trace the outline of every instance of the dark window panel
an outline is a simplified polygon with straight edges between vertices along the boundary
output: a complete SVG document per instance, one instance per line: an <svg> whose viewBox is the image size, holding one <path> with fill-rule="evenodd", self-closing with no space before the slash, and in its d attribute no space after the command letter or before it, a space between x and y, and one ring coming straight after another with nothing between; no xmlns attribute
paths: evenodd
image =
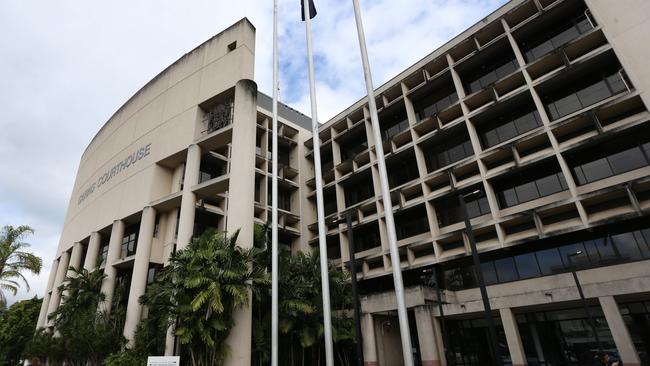
<svg viewBox="0 0 650 366"><path fill-rule="evenodd" d="M541 273L534 253L526 253L528 254L519 255L514 257L518 273L520 278L523 279L535 277L540 277Z"/></svg>
<svg viewBox="0 0 650 366"><path fill-rule="evenodd" d="M642 259L643 257L632 233L623 233L611 237L612 241L616 247L622 259L633 260Z"/></svg>
<svg viewBox="0 0 650 366"><path fill-rule="evenodd" d="M582 242L578 242L580 243L576 243L565 245L559 248L560 253L561 257L567 268L568 268L572 262L577 268L580 268L589 266L590 262L589 258L587 254L584 246ZM571 263L568 257L571 253L572 254L577 252L582 250L582 254L573 256L571 256Z"/></svg>
<svg viewBox="0 0 650 366"><path fill-rule="evenodd" d="M498 282L497 271L495 270L495 266L494 262L490 261L491 262L487 262L481 263L481 269L483 276L484 281L486 285L494 284Z"/></svg>
<svg viewBox="0 0 650 366"><path fill-rule="evenodd" d="M552 26L548 28L557 33L545 32L540 32L537 38L529 41L522 45L522 49L527 62L531 62L540 58L558 48L563 46L583 34L591 30L592 27L588 20L582 12L578 12L577 16L566 23Z"/></svg>
<svg viewBox="0 0 650 366"><path fill-rule="evenodd" d="M578 185L582 185L641 168L650 164L648 157L642 149L647 140L650 140L650 133L645 129L637 129L623 135L617 135L601 143L595 144L590 147L572 152L567 155L567 161L572 168Z"/></svg>
<svg viewBox="0 0 650 366"><path fill-rule="evenodd" d="M499 282L507 282L514 281L518 279L517 271L515 265L515 263L512 257L505 258L494 261Z"/></svg>
<svg viewBox="0 0 650 366"><path fill-rule="evenodd" d="M629 171L637 169L644 166L649 165L642 151L637 147L611 155L607 159L611 164L614 174L620 174Z"/></svg>
<svg viewBox="0 0 650 366"><path fill-rule="evenodd" d="M617 260L618 256L613 244L609 238L600 238L593 241L596 245L600 259L600 260L604 262Z"/></svg>
<svg viewBox="0 0 650 366"><path fill-rule="evenodd" d="M542 250L535 253L540 267L541 273L544 275L548 275L564 271L564 265L559 252L557 248L550 248L552 249Z"/></svg>
<svg viewBox="0 0 650 366"><path fill-rule="evenodd" d="M643 257L646 258L650 258L650 248L648 245L648 243L644 237L641 231L636 231L633 233Z"/></svg>
<svg viewBox="0 0 650 366"><path fill-rule="evenodd" d="M574 81L568 79L566 87L553 93L545 95L544 99L548 101L546 105L552 120L558 119L593 104L610 97L624 90L620 86L623 82L619 72L605 75L597 74L589 75Z"/></svg>

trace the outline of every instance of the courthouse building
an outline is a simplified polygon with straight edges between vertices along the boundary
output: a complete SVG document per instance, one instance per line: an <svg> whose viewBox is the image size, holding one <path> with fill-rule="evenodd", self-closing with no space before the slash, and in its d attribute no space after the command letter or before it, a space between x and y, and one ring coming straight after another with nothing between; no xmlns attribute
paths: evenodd
<svg viewBox="0 0 650 366"><path fill-rule="evenodd" d="M457 195L480 190L467 204L505 363L516 365L567 365L593 362L589 354L599 348L583 308L571 270L574 264L604 349L631 365L647 364L650 347L650 71L650 2L643 0L512 0L375 90L388 173L415 358L422 365L444 365L443 337L456 365L481 365L491 358L480 293L473 272L470 248ZM143 310L137 300L174 249L181 249L206 229L241 230L239 245L252 244L253 224L270 221L270 98L258 92L254 81L255 27L245 18L180 58L137 92L103 126L83 153L38 324L48 326L47 316L61 304L57 287L63 282L68 266L94 268L99 257L106 278L102 286L109 312L114 301L122 301L126 311L124 335L131 339ZM367 365L401 365L401 348L376 152L366 99L361 99L322 125L320 132L328 254L338 264L350 263L346 226L333 219L352 212L362 310L364 356ZM285 105L279 105L279 241L295 250L317 249L313 139L309 118ZM236 313L236 326L230 336L233 353L230 365L251 365L251 311L243 310ZM119 287L129 296L115 296Z"/></svg>

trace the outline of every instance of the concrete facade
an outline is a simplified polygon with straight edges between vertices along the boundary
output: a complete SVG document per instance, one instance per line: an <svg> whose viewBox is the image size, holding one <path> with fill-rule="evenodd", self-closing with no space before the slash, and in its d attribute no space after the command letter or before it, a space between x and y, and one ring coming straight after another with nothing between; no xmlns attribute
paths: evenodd
<svg viewBox="0 0 650 366"><path fill-rule="evenodd" d="M567 255L580 249L584 254L575 258L578 277L608 349L627 365L643 365L644 345L625 312L626 303L650 301L650 134L648 50L638 45L650 42L650 8L645 0L627 0L623 7L606 0L513 0L375 90L387 163L410 319L415 351L422 365L446 365L451 356L456 364L479 365L487 355L457 341L482 332L483 305L472 275L469 243L455 197L479 189L483 195L467 203L493 311L499 321L505 362L515 365L577 362L578 351L593 351ZM240 229L239 245L251 245L253 224L270 221L270 101L254 84L255 29L245 18L182 57L141 89L105 124L83 154L38 325L47 326L47 317L61 302L57 288L64 280L68 264L91 269L98 265L108 275L101 290L107 295L103 309L110 311L119 281L130 281L124 335L130 340L143 311L137 301L156 269L164 265L173 249L182 249L207 226L230 231ZM363 346L366 365L399 365L402 360L383 207L367 101L363 98L321 126L320 134L329 257L340 265L349 262L346 226L332 222L343 213L352 212L363 315ZM280 105L280 241L296 251L318 248L310 118ZM568 327L562 318L574 313L570 327L585 334L567 354L576 353L572 361L551 359L556 351L543 341L544 330ZM250 365L251 310L246 308L235 315L237 325L230 336L233 365Z"/></svg>

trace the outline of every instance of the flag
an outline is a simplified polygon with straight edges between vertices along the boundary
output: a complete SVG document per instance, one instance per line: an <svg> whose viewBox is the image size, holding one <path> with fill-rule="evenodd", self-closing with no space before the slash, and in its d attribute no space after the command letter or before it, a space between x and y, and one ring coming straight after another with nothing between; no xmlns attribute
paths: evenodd
<svg viewBox="0 0 650 366"><path fill-rule="evenodd" d="M305 21L305 11L304 7L305 1L308 1L309 5L309 19L313 19L317 14L313 0L300 0L301 2L301 17L302 21Z"/></svg>

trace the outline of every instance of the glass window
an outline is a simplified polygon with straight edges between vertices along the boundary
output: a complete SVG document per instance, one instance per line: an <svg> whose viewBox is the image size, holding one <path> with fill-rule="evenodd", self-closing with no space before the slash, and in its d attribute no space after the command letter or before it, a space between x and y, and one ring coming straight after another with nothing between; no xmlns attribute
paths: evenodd
<svg viewBox="0 0 650 366"><path fill-rule="evenodd" d="M540 270L534 253L526 253L528 254L519 255L514 257L519 276L522 279L536 277L540 276Z"/></svg>
<svg viewBox="0 0 650 366"><path fill-rule="evenodd" d="M635 238L644 258L650 258L650 249L648 245L646 244L648 243L645 239L641 231L636 231L633 233Z"/></svg>
<svg viewBox="0 0 650 366"><path fill-rule="evenodd" d="M528 182L530 183L525 183L515 187L517 197L520 203L529 201L537 198L540 196L536 186L535 182Z"/></svg>
<svg viewBox="0 0 650 366"><path fill-rule="evenodd" d="M616 247L620 255L624 259L634 259L634 260L643 258L640 251L633 234L631 233L623 233L611 237L612 241Z"/></svg>
<svg viewBox="0 0 650 366"><path fill-rule="evenodd" d="M608 98L611 94L609 90L605 81L602 81L587 87L577 92L576 94L582 106L590 105L596 103L601 100Z"/></svg>
<svg viewBox="0 0 650 366"><path fill-rule="evenodd" d="M563 261L566 267L568 267L572 264L579 268L587 266L590 264L589 258L584 247L582 242L570 244L560 247L559 250ZM579 251L583 252L578 255L572 255L573 254ZM571 258L569 263L569 256L572 254Z"/></svg>
<svg viewBox="0 0 650 366"><path fill-rule="evenodd" d="M518 279L517 273L514 261L512 257L508 257L494 261L499 281L502 282L514 281Z"/></svg>
<svg viewBox="0 0 650 366"><path fill-rule="evenodd" d="M563 190L562 186L559 179L557 175L553 175L540 179L536 181L539 190L539 195L543 197Z"/></svg>
<svg viewBox="0 0 650 366"><path fill-rule="evenodd" d="M634 170L647 165L647 162L645 157L639 148L635 147L609 156L608 159L611 164L614 174L620 174L629 171Z"/></svg>
<svg viewBox="0 0 650 366"><path fill-rule="evenodd" d="M518 134L515 127L513 123L509 123L504 125L497 128L496 130L499 137L500 141L504 141L508 140L517 136Z"/></svg>
<svg viewBox="0 0 650 366"><path fill-rule="evenodd" d="M612 171L608 163L607 159L603 158L595 161L584 164L580 167L584 175L585 182L582 184L596 181L613 175Z"/></svg>
<svg viewBox="0 0 650 366"><path fill-rule="evenodd" d="M494 284L498 282L497 274L495 270L494 263L495 262L489 261L491 262L487 262L481 263L481 268L485 284L487 285Z"/></svg>
<svg viewBox="0 0 650 366"><path fill-rule="evenodd" d="M536 252L536 256L540 267L540 269L543 275L548 275L560 272L564 270L564 265L559 252L557 248L550 248L552 249L543 250Z"/></svg>
<svg viewBox="0 0 650 366"><path fill-rule="evenodd" d="M583 242L586 252L589 258L592 263L599 263L600 261L600 254L599 256L597 245L595 240L588 240ZM601 239L595 239L598 240L603 240Z"/></svg>
<svg viewBox="0 0 650 366"><path fill-rule="evenodd" d="M618 257L610 239L608 238L600 238L595 240L594 239L600 258L600 260L604 262L616 260Z"/></svg>

